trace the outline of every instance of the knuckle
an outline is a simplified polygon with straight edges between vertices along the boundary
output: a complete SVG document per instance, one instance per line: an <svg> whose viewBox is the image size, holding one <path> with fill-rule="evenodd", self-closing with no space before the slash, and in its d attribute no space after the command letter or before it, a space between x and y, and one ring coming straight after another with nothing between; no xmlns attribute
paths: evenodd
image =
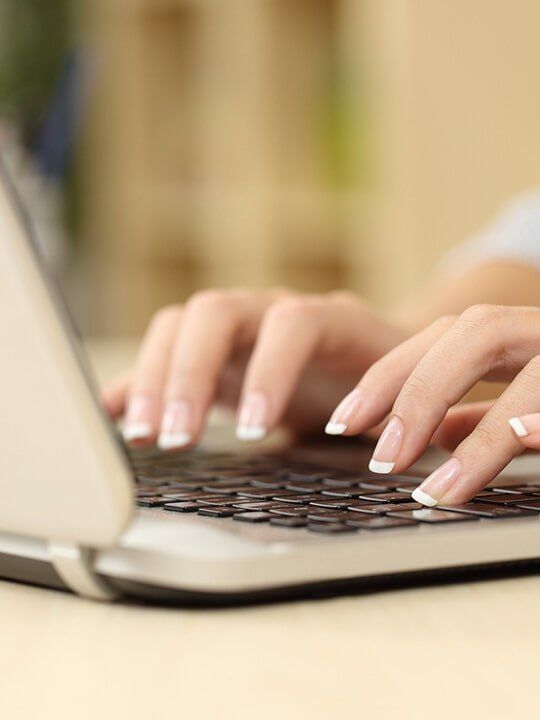
<svg viewBox="0 0 540 720"><path fill-rule="evenodd" d="M206 289L197 292L189 298L186 306L190 311L204 313L214 313L218 312L225 313L231 311L236 303L236 299L234 293L228 290L216 289Z"/></svg>
<svg viewBox="0 0 540 720"><path fill-rule="evenodd" d="M505 306L485 304L476 304L463 311L457 321L462 324L475 327L495 324L500 322L508 313L508 310Z"/></svg>
<svg viewBox="0 0 540 720"><path fill-rule="evenodd" d="M285 322L300 322L309 321L316 313L318 309L318 305L317 301L307 296L293 296L278 301L271 306L267 312L267 320L278 323Z"/></svg>
<svg viewBox="0 0 540 720"><path fill-rule="evenodd" d="M363 307L363 305L358 295L352 291L346 290L336 290L328 293L327 298L337 304L341 304L358 306Z"/></svg>
<svg viewBox="0 0 540 720"><path fill-rule="evenodd" d="M485 450L496 452L500 447L500 433L498 430L495 420L488 417L485 417L478 425L473 432L473 435L475 443Z"/></svg>
<svg viewBox="0 0 540 720"><path fill-rule="evenodd" d="M406 381L400 394L400 402L408 404L411 402L418 402L418 400L425 402L432 402L434 398L434 394L433 389L429 383L424 378L417 374L413 374Z"/></svg>
<svg viewBox="0 0 540 720"><path fill-rule="evenodd" d="M177 320L181 312L181 306L172 304L171 305L167 305L159 309L154 315L151 321L151 326L159 326L173 322Z"/></svg>
<svg viewBox="0 0 540 720"><path fill-rule="evenodd" d="M449 314L448 315L444 315L436 319L432 324L432 328L435 330L445 331L452 327L456 321L459 316Z"/></svg>

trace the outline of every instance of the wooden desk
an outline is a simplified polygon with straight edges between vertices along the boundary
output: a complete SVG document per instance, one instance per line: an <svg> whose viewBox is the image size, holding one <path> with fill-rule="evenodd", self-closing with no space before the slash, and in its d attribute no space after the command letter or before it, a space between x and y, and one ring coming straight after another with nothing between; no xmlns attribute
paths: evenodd
<svg viewBox="0 0 540 720"><path fill-rule="evenodd" d="M540 640L540 578L528 578L382 593L368 596L228 610L205 611L97 604L65 594L8 583L0 583L0 719L5 720L47 719L106 720L177 718L183 720L276 720L344 719L355 718L414 720L527 719L540 717L535 688L539 678Z"/></svg>

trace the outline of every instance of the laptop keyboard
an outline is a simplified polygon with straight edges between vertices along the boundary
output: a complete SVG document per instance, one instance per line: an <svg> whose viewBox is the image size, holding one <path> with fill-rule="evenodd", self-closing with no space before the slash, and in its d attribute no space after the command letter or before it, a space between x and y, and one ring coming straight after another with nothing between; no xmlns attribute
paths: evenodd
<svg viewBox="0 0 540 720"><path fill-rule="evenodd" d="M509 487L502 485L485 489L467 504L449 507L426 508L411 500L411 493L423 479L412 475L386 476L332 469L300 463L284 456L268 455L239 456L231 454L196 451L189 453L165 453L155 450L129 450L136 483L136 504L143 508L158 508L171 513L195 513L201 516L254 524L265 523L283 528L303 528L315 533L336 534L356 532L360 530L379 531L412 526L475 521L482 519L497 520L533 516L540 513L540 483Z"/></svg>

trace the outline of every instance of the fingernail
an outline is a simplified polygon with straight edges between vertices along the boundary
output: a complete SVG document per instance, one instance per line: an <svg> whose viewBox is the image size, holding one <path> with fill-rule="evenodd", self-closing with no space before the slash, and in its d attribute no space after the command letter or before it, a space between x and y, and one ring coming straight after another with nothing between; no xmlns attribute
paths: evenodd
<svg viewBox="0 0 540 720"><path fill-rule="evenodd" d="M184 447L190 443L192 439L192 434L190 430L191 412L191 405L186 401L180 400L167 403L164 413L158 443L160 449L167 450Z"/></svg>
<svg viewBox="0 0 540 720"><path fill-rule="evenodd" d="M508 421L512 429L518 438L522 438L532 434L536 434L540 433L540 413L535 413L527 415L513 418Z"/></svg>
<svg viewBox="0 0 540 720"><path fill-rule="evenodd" d="M146 439L152 435L151 414L151 401L149 397L145 396L135 396L130 399L122 431L124 439L128 443L133 441Z"/></svg>
<svg viewBox="0 0 540 720"><path fill-rule="evenodd" d="M361 393L360 389L356 388L347 395L343 399L336 408L325 428L325 433L331 435L339 435L344 433L349 423L359 407L361 400Z"/></svg>
<svg viewBox="0 0 540 720"><path fill-rule="evenodd" d="M267 400L264 394L259 392L253 392L246 395L242 402L238 417L238 422L236 430L236 435L238 439L246 441L254 441L259 440L265 437L267 433L267 423L268 405Z"/></svg>
<svg viewBox="0 0 540 720"><path fill-rule="evenodd" d="M412 494L412 498L417 502L430 507L435 506L446 494L453 486L460 474L461 470L461 466L458 458L451 458L432 473L428 477Z"/></svg>
<svg viewBox="0 0 540 720"><path fill-rule="evenodd" d="M382 474L388 474L393 470L403 442L404 430L403 423L400 418L394 416L389 422L380 437L369 465L370 471Z"/></svg>

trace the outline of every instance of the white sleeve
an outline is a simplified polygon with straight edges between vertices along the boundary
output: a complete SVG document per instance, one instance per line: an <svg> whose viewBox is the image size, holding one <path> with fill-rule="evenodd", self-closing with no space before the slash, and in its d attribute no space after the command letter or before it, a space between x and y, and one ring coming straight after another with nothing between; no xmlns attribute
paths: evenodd
<svg viewBox="0 0 540 720"><path fill-rule="evenodd" d="M441 269L446 272L462 271L466 268L490 260L506 259L530 265L540 270L540 189L520 196L505 206L502 210L484 230L471 237L462 244L448 253L443 259Z"/></svg>

